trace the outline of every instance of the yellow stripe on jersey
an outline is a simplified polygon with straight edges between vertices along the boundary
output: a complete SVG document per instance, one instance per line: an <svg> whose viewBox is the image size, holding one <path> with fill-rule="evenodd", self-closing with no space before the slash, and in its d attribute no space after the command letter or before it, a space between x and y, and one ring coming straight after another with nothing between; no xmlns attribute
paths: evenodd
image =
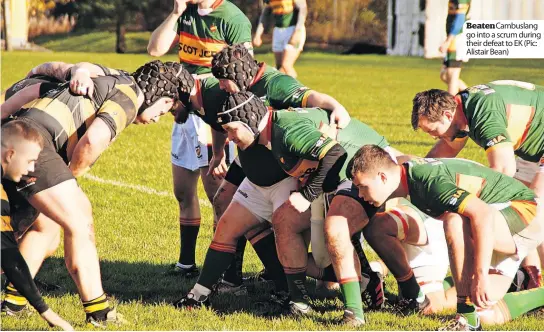
<svg viewBox="0 0 544 332"><path fill-rule="evenodd" d="M193 35L181 31L179 41L179 50L178 54L181 61L187 63L195 65L211 67L211 63L213 55L222 50L226 46L226 42L207 38L199 38Z"/></svg>
<svg viewBox="0 0 544 332"><path fill-rule="evenodd" d="M290 14L294 9L294 1L292 0L271 0L269 4L272 9L272 13L275 15L281 15Z"/></svg>
<svg viewBox="0 0 544 332"><path fill-rule="evenodd" d="M466 208L466 207L471 200L477 198L476 195L475 195L471 193L471 194L466 197L461 203L458 208L458 213L463 214Z"/></svg>
<svg viewBox="0 0 544 332"><path fill-rule="evenodd" d="M535 108L531 106L522 105L508 104L506 106L507 124L508 122L507 130L511 140L514 145L514 150L517 150L523 143L525 139L533 118L535 114Z"/></svg>
<svg viewBox="0 0 544 332"><path fill-rule="evenodd" d="M456 174L456 185L460 188L466 191L479 197L480 194L486 182L486 180L482 178L474 176L462 174Z"/></svg>
<svg viewBox="0 0 544 332"><path fill-rule="evenodd" d="M95 109L90 99L84 98L83 101L83 109L81 113L82 116L85 120L85 125L87 129L89 128L96 116Z"/></svg>
<svg viewBox="0 0 544 332"><path fill-rule="evenodd" d="M121 105L111 100L107 100L102 106L98 112L98 114L105 113L111 116L111 118L115 121L116 127L116 136L126 127L127 123L127 115Z"/></svg>
<svg viewBox="0 0 544 332"><path fill-rule="evenodd" d="M327 144L321 151L320 156L319 154L318 158L320 161L326 154L337 142L334 140L333 140Z"/></svg>
<svg viewBox="0 0 544 332"><path fill-rule="evenodd" d="M316 170L319 164L319 161L313 160L302 159L290 170L286 172L290 175L290 176L299 178L304 176Z"/></svg>
<svg viewBox="0 0 544 332"><path fill-rule="evenodd" d="M301 106L302 108L306 108L307 106L308 99L310 95L313 91L314 90L307 90L304 94L302 99Z"/></svg>
<svg viewBox="0 0 544 332"><path fill-rule="evenodd" d="M10 216L1 216L1 222L2 220L1 227L1 232L13 232L13 229L11 225L11 220Z"/></svg>
<svg viewBox="0 0 544 332"><path fill-rule="evenodd" d="M127 96L128 96L134 105L135 108L137 108L138 102L138 97L136 93L132 87L134 83L129 84L116 84L116 88L122 92Z"/></svg>
<svg viewBox="0 0 544 332"><path fill-rule="evenodd" d="M536 217L537 211L537 203L534 201L511 201L511 207L519 216L521 220L526 225L530 224Z"/></svg>

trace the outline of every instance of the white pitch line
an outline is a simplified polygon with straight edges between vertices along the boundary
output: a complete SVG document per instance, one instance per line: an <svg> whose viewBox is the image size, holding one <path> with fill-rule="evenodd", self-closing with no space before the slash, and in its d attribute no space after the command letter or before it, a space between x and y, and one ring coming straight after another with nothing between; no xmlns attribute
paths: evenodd
<svg viewBox="0 0 544 332"><path fill-rule="evenodd" d="M157 189L150 188L142 185L130 184L115 180L103 179L94 175L86 173L83 177L89 180L97 182L103 184L111 185L119 187L126 188L142 192L147 194L166 197L173 197L173 194L169 192L156 190ZM211 203L207 200L199 199L199 204L208 207L212 207Z"/></svg>

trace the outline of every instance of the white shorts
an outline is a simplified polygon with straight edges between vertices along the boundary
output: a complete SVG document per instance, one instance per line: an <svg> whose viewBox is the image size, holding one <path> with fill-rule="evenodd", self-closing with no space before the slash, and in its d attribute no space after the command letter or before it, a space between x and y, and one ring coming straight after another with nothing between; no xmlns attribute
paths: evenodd
<svg viewBox="0 0 544 332"><path fill-rule="evenodd" d="M311 211L311 249L312 255L317 266L321 268L324 268L331 264L331 260L327 249L324 231L324 223L329 204L329 196L334 196L334 193L323 193L316 198L312 203L310 207ZM339 190L352 188L352 181L343 181L338 187L335 192Z"/></svg>
<svg viewBox="0 0 544 332"><path fill-rule="evenodd" d="M295 48L300 51L302 51L305 42L306 36L306 32L304 28L303 36L300 43L297 47L289 44L289 41L295 30L295 26L291 26L283 28L279 27L275 27L273 30L272 47L272 52L283 52L287 47L291 47Z"/></svg>
<svg viewBox="0 0 544 332"><path fill-rule="evenodd" d="M512 236L516 246L517 254L509 255L494 251L492 257L490 265L490 269L496 273L512 278L514 278L522 260L527 256L529 252L533 250L544 241L544 201L538 200L537 210L535 218L530 222L526 228ZM494 208L500 211L504 208L508 207L511 203L505 203L503 204L491 204Z"/></svg>
<svg viewBox="0 0 544 332"><path fill-rule="evenodd" d="M271 222L274 211L280 207L283 203L289 199L290 194L298 188L298 179L291 177L289 177L269 187L262 187L254 184L246 178L241 183L233 197L233 201L237 202L246 208L262 222Z"/></svg>
<svg viewBox="0 0 544 332"><path fill-rule="evenodd" d="M532 162L524 160L516 156L516 172L514 178L521 181L525 183L531 183L538 172L539 173L544 172L544 155L539 162Z"/></svg>
<svg viewBox="0 0 544 332"><path fill-rule="evenodd" d="M207 167L213 154L212 149L212 128L204 122L201 118L193 114L190 114L186 123L182 124L174 123L172 134L171 160L174 165L193 171L203 167ZM231 164L235 156L235 144L230 142L225 147L225 153L227 164Z"/></svg>
<svg viewBox="0 0 544 332"><path fill-rule="evenodd" d="M402 245L406 253L410 266L413 270L416 280L420 286L423 293L426 294L443 290L443 281L447 274L449 267L449 261L448 250L443 227L443 222L439 220L429 217L423 221L427 234L428 244L421 246L411 245L403 242Z"/></svg>

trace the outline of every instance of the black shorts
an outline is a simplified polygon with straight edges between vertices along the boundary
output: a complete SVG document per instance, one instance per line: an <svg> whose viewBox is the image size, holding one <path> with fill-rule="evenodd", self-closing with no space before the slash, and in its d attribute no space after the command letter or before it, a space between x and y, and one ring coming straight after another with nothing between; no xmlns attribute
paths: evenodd
<svg viewBox="0 0 544 332"><path fill-rule="evenodd" d="M443 65L447 68L461 68L462 64L462 61L453 60L449 60L445 58L443 62Z"/></svg>
<svg viewBox="0 0 544 332"><path fill-rule="evenodd" d="M23 233L35 220L39 213L27 200L35 194L69 180L75 179L63 158L58 154L50 137L44 137L44 148L40 153L36 162L34 171L22 177L20 182L16 183L8 180L3 180L3 184L9 199L12 223L14 231L18 234ZM33 126L38 127L33 121L30 122ZM41 133L44 129L39 130ZM47 136L43 133L42 136Z"/></svg>
<svg viewBox="0 0 544 332"><path fill-rule="evenodd" d="M244 172L241 166L235 161L230 165L230 166L225 177L225 180L230 183L238 187L246 177Z"/></svg>
<svg viewBox="0 0 544 332"><path fill-rule="evenodd" d="M353 198L356 201L362 206L368 216L369 220L380 210L380 207L376 207L373 205L367 202L359 196L359 190L353 183L350 188L345 189L341 189L336 192L331 200L331 203L335 196L345 196Z"/></svg>

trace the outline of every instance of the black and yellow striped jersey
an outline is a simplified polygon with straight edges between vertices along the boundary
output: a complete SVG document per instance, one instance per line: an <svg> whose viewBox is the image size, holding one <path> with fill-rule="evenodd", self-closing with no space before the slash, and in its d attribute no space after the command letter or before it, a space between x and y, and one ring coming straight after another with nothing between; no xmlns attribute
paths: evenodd
<svg viewBox="0 0 544 332"><path fill-rule="evenodd" d="M2 220L1 229L1 249L13 248L17 248L17 243L14 236L13 228L11 224L10 206L7 194L2 183L0 184L1 192L1 222ZM2 174L3 176L3 169Z"/></svg>
<svg viewBox="0 0 544 332"><path fill-rule="evenodd" d="M69 88L69 83L58 84L52 88L42 89L47 91L37 99L27 104L15 114L15 117L29 119L39 124L48 134L54 145L56 150L66 162L70 161L74 149L95 118L99 118L105 122L111 131L111 140L115 139L123 129L135 120L138 112L138 96L142 93L133 80L131 76L119 75L112 75L93 78L94 86L93 98L73 94Z"/></svg>

